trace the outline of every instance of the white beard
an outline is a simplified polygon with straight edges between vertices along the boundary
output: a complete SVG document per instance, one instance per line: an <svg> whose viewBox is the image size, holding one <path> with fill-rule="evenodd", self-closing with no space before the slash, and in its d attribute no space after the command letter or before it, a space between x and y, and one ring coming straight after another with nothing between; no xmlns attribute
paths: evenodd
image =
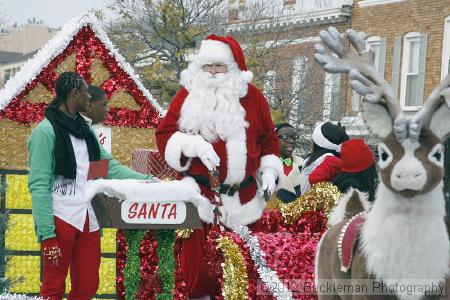
<svg viewBox="0 0 450 300"><path fill-rule="evenodd" d="M181 109L180 116L178 124L181 131L191 134L200 134L206 141L213 142L219 138L225 141L234 133L238 130L246 129L249 123L245 121L245 110L240 104L240 99L243 89L247 90L247 83L239 77L239 73L233 70L226 73L220 73L213 75L200 69L194 76L192 80L192 85Z"/></svg>

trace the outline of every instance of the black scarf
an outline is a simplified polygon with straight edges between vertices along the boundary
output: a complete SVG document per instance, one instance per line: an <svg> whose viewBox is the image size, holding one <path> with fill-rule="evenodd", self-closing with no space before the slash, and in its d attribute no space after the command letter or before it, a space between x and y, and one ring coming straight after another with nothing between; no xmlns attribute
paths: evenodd
<svg viewBox="0 0 450 300"><path fill-rule="evenodd" d="M96 138L85 121L79 113L76 114L75 118L72 118L53 105L50 105L45 111L45 117L49 120L53 127L55 134L55 166L54 175L61 175L65 178L72 179L76 179L76 171L77 165L73 147L69 135L69 133L80 139L85 139L87 146L90 161L98 161L100 158L100 148Z"/></svg>

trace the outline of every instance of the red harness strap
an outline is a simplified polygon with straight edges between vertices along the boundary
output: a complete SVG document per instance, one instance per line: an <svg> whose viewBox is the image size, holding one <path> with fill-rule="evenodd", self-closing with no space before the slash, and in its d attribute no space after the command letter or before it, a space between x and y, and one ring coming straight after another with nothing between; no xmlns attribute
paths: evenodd
<svg viewBox="0 0 450 300"><path fill-rule="evenodd" d="M341 271L347 272L351 266L354 250L361 225L365 222L365 216L366 212L361 212L350 219L343 227L340 234L338 242L338 252L341 263Z"/></svg>

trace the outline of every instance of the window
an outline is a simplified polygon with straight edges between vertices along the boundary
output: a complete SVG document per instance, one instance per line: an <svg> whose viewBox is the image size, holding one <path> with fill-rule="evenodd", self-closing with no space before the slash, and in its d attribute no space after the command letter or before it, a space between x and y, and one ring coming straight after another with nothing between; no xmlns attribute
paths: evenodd
<svg viewBox="0 0 450 300"><path fill-rule="evenodd" d="M323 108L323 121L327 121L331 119L338 119L339 107L340 85L340 74L335 74L325 73L324 91Z"/></svg>
<svg viewBox="0 0 450 300"><path fill-rule="evenodd" d="M275 103L275 98L276 78L276 74L274 70L268 70L265 77L263 86L264 90L264 95L272 107Z"/></svg>
<svg viewBox="0 0 450 300"><path fill-rule="evenodd" d="M402 68L401 75L401 86L400 101L404 110L418 110L423 103L423 90L425 66L426 54L426 35L421 34L416 32L412 32L405 35L403 42L404 46L403 47Z"/></svg>
<svg viewBox="0 0 450 300"><path fill-rule="evenodd" d="M308 61L307 57L303 56L296 57L293 62L292 77L292 99L293 103L292 110L290 116L290 120L293 124L296 121L303 122L305 117L305 110L307 103L307 86L306 82L307 78L308 66L307 61Z"/></svg>
<svg viewBox="0 0 450 300"><path fill-rule="evenodd" d="M450 71L450 16L445 17L444 28L444 33L443 48L442 53L443 51L442 58L441 75L441 79L443 79Z"/></svg>
<svg viewBox="0 0 450 300"><path fill-rule="evenodd" d="M378 36L372 36L367 39L367 46L371 48L374 52L375 56L374 61L374 65L378 72L384 77L385 64L386 50L386 41L385 39Z"/></svg>

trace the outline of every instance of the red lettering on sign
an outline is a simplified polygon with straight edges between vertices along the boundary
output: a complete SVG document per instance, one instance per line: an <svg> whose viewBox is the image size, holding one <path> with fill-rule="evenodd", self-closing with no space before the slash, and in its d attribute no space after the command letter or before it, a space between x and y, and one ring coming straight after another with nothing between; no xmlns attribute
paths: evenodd
<svg viewBox="0 0 450 300"><path fill-rule="evenodd" d="M145 218L147 214L147 207L145 202L143 205L142 203L142 206L137 217L139 218L143 217Z"/></svg>
<svg viewBox="0 0 450 300"><path fill-rule="evenodd" d="M155 209L155 205L156 204L152 203L149 210L148 215L149 220L152 216L154 220L157 216L158 211L159 209L160 203L157 203L156 207Z"/></svg>
<svg viewBox="0 0 450 300"><path fill-rule="evenodd" d="M170 211L167 218L170 219L172 215L174 220L175 218L176 220L176 204L173 204L171 207Z"/></svg>
<svg viewBox="0 0 450 300"><path fill-rule="evenodd" d="M132 219L133 218L136 216L137 212L138 203L133 203L130 207L129 209L128 218Z"/></svg>
<svg viewBox="0 0 450 300"><path fill-rule="evenodd" d="M164 208L162 213L162 217L164 220L167 207L171 204L167 203L166 204L162 204L162 205Z"/></svg>

